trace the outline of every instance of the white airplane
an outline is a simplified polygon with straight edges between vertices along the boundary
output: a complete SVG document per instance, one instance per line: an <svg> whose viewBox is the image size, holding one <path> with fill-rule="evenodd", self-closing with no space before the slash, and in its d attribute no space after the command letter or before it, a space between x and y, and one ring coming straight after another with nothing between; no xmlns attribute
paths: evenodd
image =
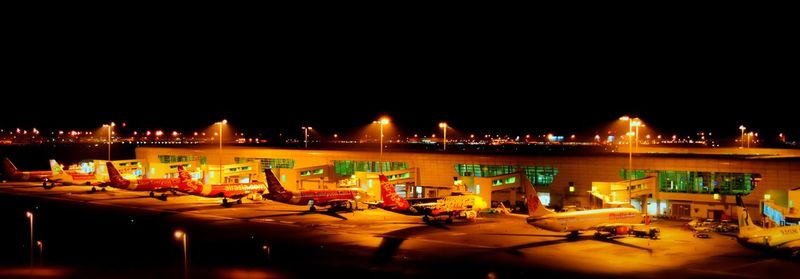
<svg viewBox="0 0 800 279"><path fill-rule="evenodd" d="M737 236L739 243L746 247L765 248L779 252L785 252L794 257L800 257L800 225L775 227L766 229L753 224L748 212L744 206L741 196L737 196L737 211L739 223L739 232Z"/></svg>
<svg viewBox="0 0 800 279"><path fill-rule="evenodd" d="M550 231L559 232L569 232L568 238L573 239L578 237L580 231L595 230L595 237L601 236L601 232L609 232L613 235L620 235L627 234L631 227L642 225L643 218L641 212L632 208L609 208L579 211L565 212L557 213L544 207L541 202L533 186L526 177L523 176L523 182L526 188L528 211L527 223L538 228Z"/></svg>

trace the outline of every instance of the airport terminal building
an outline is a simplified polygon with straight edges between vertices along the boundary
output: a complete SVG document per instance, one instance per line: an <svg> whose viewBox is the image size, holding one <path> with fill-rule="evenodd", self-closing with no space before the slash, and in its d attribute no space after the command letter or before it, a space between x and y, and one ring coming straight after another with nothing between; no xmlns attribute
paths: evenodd
<svg viewBox="0 0 800 279"><path fill-rule="evenodd" d="M735 215L735 195L742 195L749 207L758 208L777 222L797 222L800 195L800 156L772 156L767 151L757 154L737 154L720 150L698 154L683 151L670 153L661 151L645 150L633 155L631 162L627 153L610 153L587 155L567 155L551 154L535 155L483 154L395 151L379 153L366 151L293 149L250 147L225 147L223 151L210 147L140 147L136 149L136 159L143 163L146 177L172 177L178 164L194 170L212 182L236 182L263 180L263 171L270 167L284 186L290 189L345 188L357 187L366 190L373 198L380 198L378 173L383 172L397 188L399 194L409 198L444 196L454 190L474 192L495 203L504 202L509 206L524 205L523 179L530 179L543 202L553 207L573 206L587 208L610 207L626 202L633 196L633 205L649 214L676 217L722 218ZM642 200L648 205L641 209ZM630 162L632 171L627 170Z"/></svg>

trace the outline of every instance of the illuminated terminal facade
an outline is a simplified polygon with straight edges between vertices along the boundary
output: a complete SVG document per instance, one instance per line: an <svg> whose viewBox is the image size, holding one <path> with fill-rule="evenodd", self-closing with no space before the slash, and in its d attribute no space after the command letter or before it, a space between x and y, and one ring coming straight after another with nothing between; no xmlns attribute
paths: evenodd
<svg viewBox="0 0 800 279"><path fill-rule="evenodd" d="M776 223L797 222L798 190L792 191L800 186L800 159L752 157L735 155L659 154L637 154L632 161L633 171L627 170L629 159L627 154L614 153L590 155L501 155L395 151L382 153L362 151L291 149L242 147L225 147L224 153L215 148L190 148L141 147L136 149L137 160L145 164L146 175L150 177L170 176L176 164L183 164L198 171L197 177L213 177L219 175L220 166L224 182L264 180L264 169L271 168L284 186L290 189L324 189L357 187L365 190L374 198L380 198L378 173L382 172L387 175L402 196L411 198L446 196L453 190L474 192L495 203L503 202L512 207L525 205L522 179L528 179L536 188L543 202L557 208L569 207L584 208L612 207L627 203L629 195L633 197L633 206L651 215L664 215L677 218L688 217L717 219L735 215L735 195L743 195L745 202L752 207L761 207ZM641 208L642 201L646 201L647 207Z"/></svg>

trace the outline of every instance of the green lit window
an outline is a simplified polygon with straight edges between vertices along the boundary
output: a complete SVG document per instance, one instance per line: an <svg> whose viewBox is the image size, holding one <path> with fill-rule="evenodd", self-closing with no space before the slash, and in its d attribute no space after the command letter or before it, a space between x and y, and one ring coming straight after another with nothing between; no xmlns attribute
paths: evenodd
<svg viewBox="0 0 800 279"><path fill-rule="evenodd" d="M515 173L520 170L525 172L533 185L542 186L547 186L551 184L558 173L558 168L547 166L530 166L508 165L492 165L470 164L456 164L455 167L457 173L461 176L490 177L505 175Z"/></svg>
<svg viewBox="0 0 800 279"><path fill-rule="evenodd" d="M324 173L324 169L315 169L313 172L314 175L319 175Z"/></svg>
<svg viewBox="0 0 800 279"><path fill-rule="evenodd" d="M406 179L412 178L411 177L411 173L402 173L400 174L395 174L387 176L387 179L389 180Z"/></svg>
<svg viewBox="0 0 800 279"><path fill-rule="evenodd" d="M201 166L206 164L207 157L205 156L186 156L164 155L158 155L159 162L164 164L169 163L187 162L192 161L200 161Z"/></svg>
<svg viewBox="0 0 800 279"><path fill-rule="evenodd" d="M503 180L501 179L496 179L498 180L493 180L492 183L493 186L498 186L503 184Z"/></svg>
<svg viewBox="0 0 800 279"><path fill-rule="evenodd" d="M311 171L301 171L300 174L300 176L309 176L311 175Z"/></svg>
<svg viewBox="0 0 800 279"><path fill-rule="evenodd" d="M405 170L409 168L408 163L402 162L390 162L364 161L339 160L333 160L336 175L345 176L349 176L355 174L355 172L378 172L379 170L386 171L390 171Z"/></svg>
<svg viewBox="0 0 800 279"><path fill-rule="evenodd" d="M516 182L516 177L512 176L513 177L510 177L505 180L505 184L511 184Z"/></svg>
<svg viewBox="0 0 800 279"><path fill-rule="evenodd" d="M644 170L634 170L628 174L627 169L621 169L619 176L626 180L629 179L641 179L646 177L646 171Z"/></svg>
<svg viewBox="0 0 800 279"><path fill-rule="evenodd" d="M264 172L268 168L276 168L293 169L295 164L295 159L277 158L249 158L235 157L234 159L236 163L240 164L245 163L253 162L257 161L260 162L261 169L260 172Z"/></svg>
<svg viewBox="0 0 800 279"><path fill-rule="evenodd" d="M708 194L720 193L718 194L732 195L741 194L745 195L750 193L755 188L755 184L760 176L759 174L745 173L709 172L680 171L666 170L662 170L658 172L658 182L661 192L668 192Z"/></svg>

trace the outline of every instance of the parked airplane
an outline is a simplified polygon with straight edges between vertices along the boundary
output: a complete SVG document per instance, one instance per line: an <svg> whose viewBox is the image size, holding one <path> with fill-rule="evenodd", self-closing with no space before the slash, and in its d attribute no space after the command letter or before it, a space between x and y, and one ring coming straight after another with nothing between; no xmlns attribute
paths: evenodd
<svg viewBox="0 0 800 279"><path fill-rule="evenodd" d="M523 176L523 183L525 184L528 209L527 223L533 226L543 229L556 232L569 232L568 237L572 239L577 238L580 231L592 230L596 231L595 236L601 235L601 232L611 232L615 235L627 234L631 227L641 225L643 219L642 215L638 210L631 208L609 208L579 211L565 212L557 213L544 207L541 202L533 186L527 178Z"/></svg>
<svg viewBox="0 0 800 279"><path fill-rule="evenodd" d="M434 219L440 219L444 218L447 223L451 223L454 218L464 218L471 221L476 220L478 211L486 208L487 204L480 196L470 194L466 195L454 195L431 199L425 199L433 202L416 203L415 204L399 196L396 192L394 185L389 183L388 178L382 174L379 176L381 185L381 193L383 201L376 206L385 210L408 215L423 215L422 220L427 223Z"/></svg>
<svg viewBox="0 0 800 279"><path fill-rule="evenodd" d="M109 184L111 187L128 190L137 191L149 191L151 197L155 197L155 192L163 192L170 191L174 193L179 190L180 184L180 179L176 178L150 179L133 179L129 180L124 178L115 167L111 161L106 163L110 181ZM166 201L167 198L166 193L162 193L159 197L159 199Z"/></svg>
<svg viewBox="0 0 800 279"><path fill-rule="evenodd" d="M235 199L237 204L241 204L241 199L248 196L260 198L267 188L265 184L260 182L220 184L205 184L199 181L192 180L191 174L183 168L183 166L178 166L180 183L179 191L197 196L210 197L222 197L222 205L229 208L232 204L228 202L228 199Z"/></svg>
<svg viewBox="0 0 800 279"><path fill-rule="evenodd" d="M11 181L25 181L42 182L53 175L53 171L19 171L10 160L9 158L3 158L3 179Z"/></svg>
<svg viewBox="0 0 800 279"><path fill-rule="evenodd" d="M96 191L95 185L103 187L107 186L106 182L98 179L94 173L86 173L74 171L65 171L58 162L52 158L49 162L53 175L47 178L45 183L43 183L45 189L51 189L56 183L64 185L80 185L93 186L91 191ZM48 187L46 182L51 182Z"/></svg>
<svg viewBox="0 0 800 279"><path fill-rule="evenodd" d="M739 222L739 232L737 236L738 242L744 246L748 247L765 248L776 251L788 253L791 257L800 257L800 225L775 227L766 229L755 225L750 218L747 210L744 206L741 196L736 196L738 220Z"/></svg>
<svg viewBox="0 0 800 279"><path fill-rule="evenodd" d="M310 211L316 211L316 206L330 206L329 211L333 211L338 208L346 208L353 209L357 208L357 204L361 197L367 197L367 195L363 190L355 188L347 189L325 189L307 190L291 191L284 189L278 180L270 169L265 170L269 193L263 195L264 198L278 202L296 205L308 205Z"/></svg>

